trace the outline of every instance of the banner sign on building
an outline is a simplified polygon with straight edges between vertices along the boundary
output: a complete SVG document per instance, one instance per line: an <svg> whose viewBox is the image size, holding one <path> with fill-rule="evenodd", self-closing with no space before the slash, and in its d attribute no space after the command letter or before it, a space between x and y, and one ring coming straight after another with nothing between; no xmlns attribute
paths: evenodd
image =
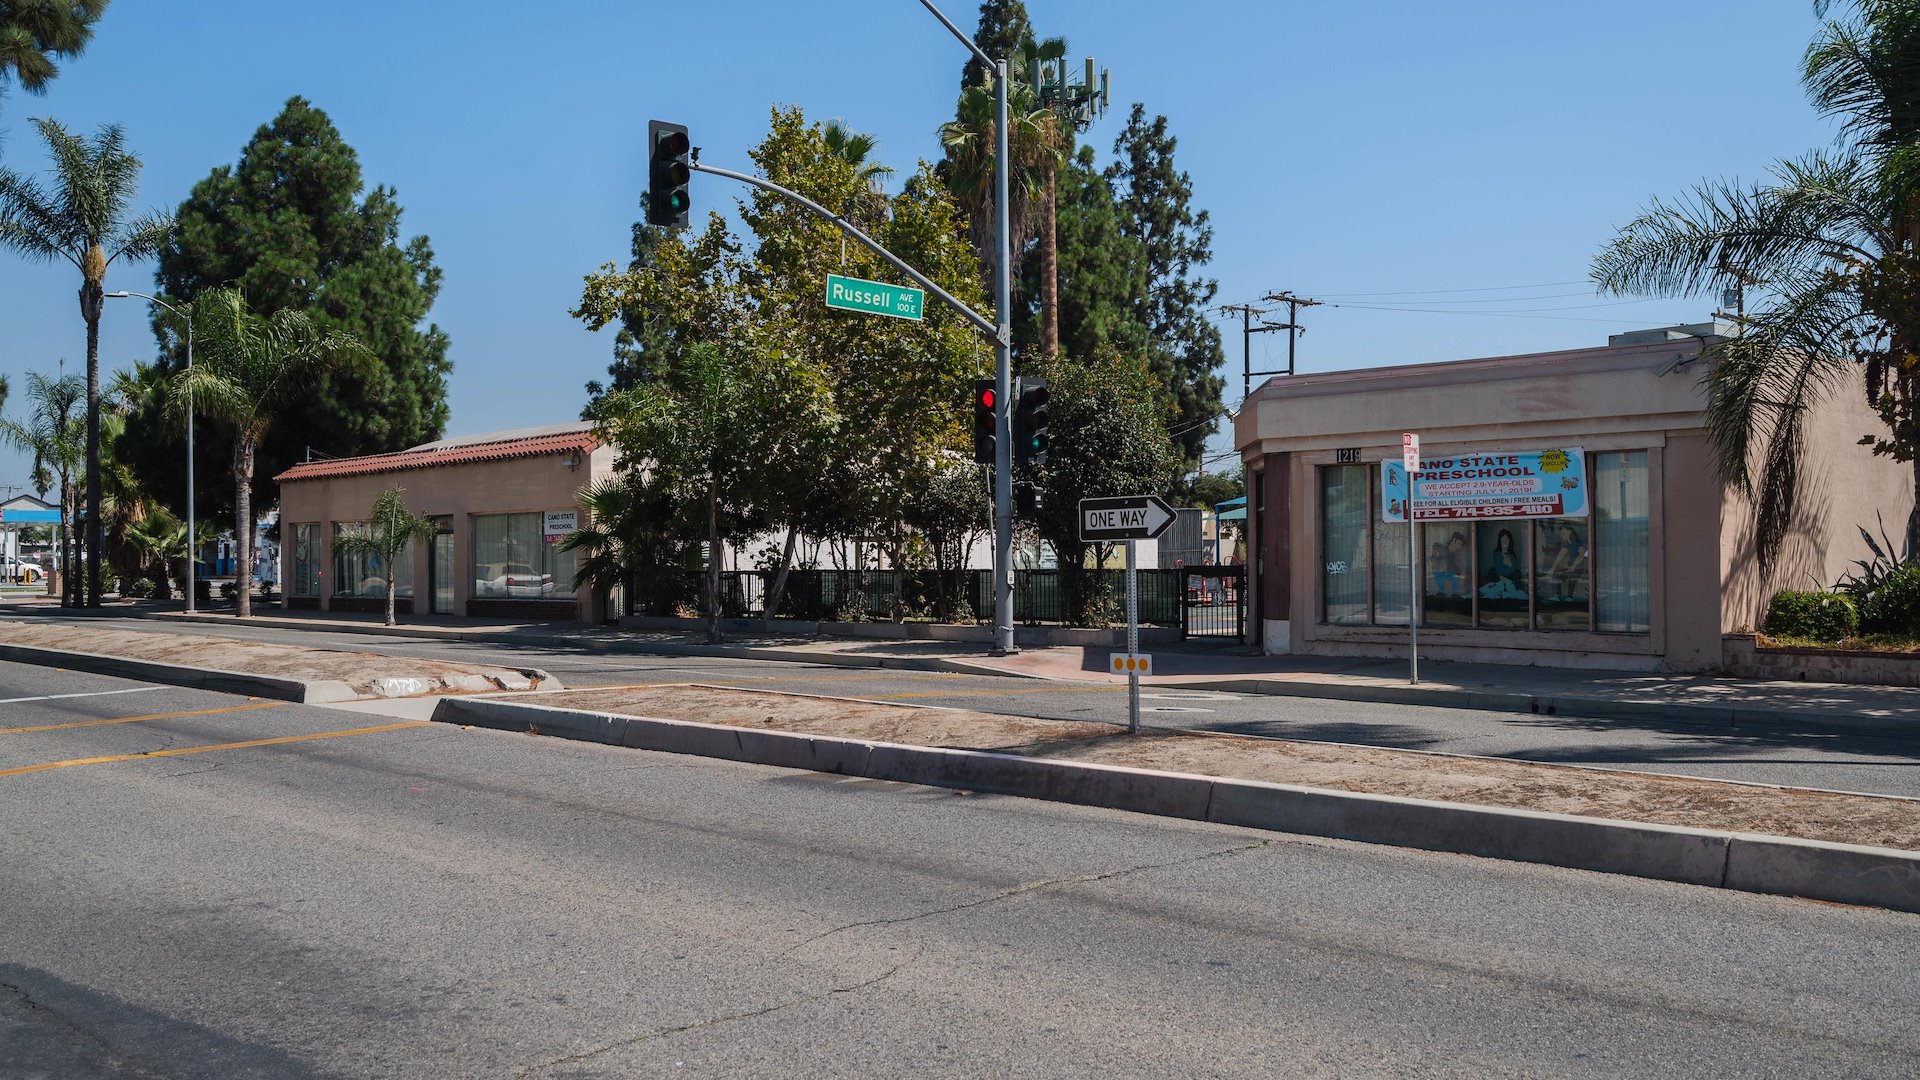
<svg viewBox="0 0 1920 1080"><path fill-rule="evenodd" d="M1579 447L1531 452L1470 453L1448 457L1422 457L1413 494L1413 519L1421 521L1567 517L1586 517L1589 513L1584 453ZM1402 460L1382 460L1381 512L1383 522L1407 521L1408 473Z"/></svg>
<svg viewBox="0 0 1920 1080"><path fill-rule="evenodd" d="M547 544L553 544L578 529L578 510L566 510L564 511L546 511L543 517L543 538Z"/></svg>

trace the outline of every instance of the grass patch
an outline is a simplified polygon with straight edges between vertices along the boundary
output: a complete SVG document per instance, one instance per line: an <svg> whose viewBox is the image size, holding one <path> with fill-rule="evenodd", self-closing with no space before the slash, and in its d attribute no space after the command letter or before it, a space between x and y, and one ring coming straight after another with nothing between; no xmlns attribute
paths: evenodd
<svg viewBox="0 0 1920 1080"><path fill-rule="evenodd" d="M1920 639L1909 635L1891 634L1855 635L1836 642L1786 635L1780 636L1756 634L1757 643L1763 647L1788 647L1863 651L1893 654L1920 654Z"/></svg>

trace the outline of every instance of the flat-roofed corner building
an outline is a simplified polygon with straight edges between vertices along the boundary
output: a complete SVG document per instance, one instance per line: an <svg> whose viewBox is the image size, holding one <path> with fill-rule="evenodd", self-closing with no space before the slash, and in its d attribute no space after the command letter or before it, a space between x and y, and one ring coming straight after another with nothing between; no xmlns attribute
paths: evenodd
<svg viewBox="0 0 1920 1080"><path fill-rule="evenodd" d="M401 612L524 619L601 621L608 613L595 610L592 589L574 589L575 553L559 551L554 540L586 516L578 501L581 489L613 473L617 452L595 439L590 422L578 422L447 439L388 454L305 462L278 475L284 584L287 606L326 611L384 611L387 576L393 574ZM437 522L439 532L389 569L372 559L335 550L335 537L364 527L374 501L386 488L402 486L408 508Z"/></svg>
<svg viewBox="0 0 1920 1080"><path fill-rule="evenodd" d="M1841 385L1808 419L1800 479L1803 503L1769 581L1758 575L1748 502L1719 483L1704 422L1703 349L1732 328L1708 323L1614 336L1607 347L1272 378L1257 389L1237 416L1234 438L1248 476L1254 633L1265 652L1335 656L1407 656L1409 607L1417 613L1421 654L1434 659L1650 671L1709 671L1723 666L1723 635L1758 625L1775 590L1830 585L1869 553L1857 527L1901 534L1912 506L1913 467L1870 454L1859 439L1885 429L1856 386ZM1404 432L1420 434L1422 460L1577 448L1584 453L1590 514L1577 518L1421 521L1411 552L1406 524L1382 521L1383 460L1399 461Z"/></svg>

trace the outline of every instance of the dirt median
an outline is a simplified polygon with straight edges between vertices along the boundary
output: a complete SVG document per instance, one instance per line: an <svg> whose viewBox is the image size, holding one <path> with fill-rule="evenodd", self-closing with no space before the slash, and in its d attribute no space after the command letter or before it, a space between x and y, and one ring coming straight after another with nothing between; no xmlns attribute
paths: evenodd
<svg viewBox="0 0 1920 1080"><path fill-rule="evenodd" d="M63 623L0 621L0 644L17 645L312 682L338 682L363 697L402 697L426 694L475 693L527 690L554 683L539 670L467 664L211 636L122 630Z"/></svg>
<svg viewBox="0 0 1920 1080"><path fill-rule="evenodd" d="M1150 729L1134 738L1107 724L1037 719L694 684L556 692L514 699L563 708L913 745L996 752L1383 795L1920 851L1920 800L1730 783L1664 775L1327 743L1290 741L1223 734Z"/></svg>

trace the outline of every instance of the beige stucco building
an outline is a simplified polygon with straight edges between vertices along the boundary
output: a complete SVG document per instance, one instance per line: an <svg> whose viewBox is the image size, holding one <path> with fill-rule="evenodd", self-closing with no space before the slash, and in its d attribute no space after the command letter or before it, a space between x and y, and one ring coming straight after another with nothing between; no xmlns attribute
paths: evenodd
<svg viewBox="0 0 1920 1080"><path fill-rule="evenodd" d="M448 439L389 454L306 462L278 475L285 598L289 607L341 611L383 611L388 573L398 585L400 610L420 614L600 621L607 613L594 610L591 589L574 590L575 553L558 551L554 542L583 519L579 490L612 473L617 453L594 438L591 424L582 422ZM405 489L407 507L438 522L438 534L391 567L335 550L335 536L363 525L377 496L395 484Z"/></svg>
<svg viewBox="0 0 1920 1080"><path fill-rule="evenodd" d="M1710 324L1617 336L1603 348L1273 378L1256 390L1237 417L1235 439L1248 473L1255 632L1266 653L1406 657L1410 594L1417 592L1420 655L1437 659L1635 670L1707 671L1723 665L1722 635L1757 625L1774 590L1831 584L1868 553L1856 527L1875 529L1877 512L1897 536L1913 504L1911 467L1869 453L1857 440L1883 427L1857 393L1837 392L1809 419L1801 479L1804 506L1769 581L1758 576L1747 502L1719 485L1704 423L1703 348L1727 330ZM1399 461L1404 432L1420 433L1422 459L1577 448L1583 453L1592 506L1584 518L1423 522L1411 553L1406 524L1383 521L1381 461Z"/></svg>

